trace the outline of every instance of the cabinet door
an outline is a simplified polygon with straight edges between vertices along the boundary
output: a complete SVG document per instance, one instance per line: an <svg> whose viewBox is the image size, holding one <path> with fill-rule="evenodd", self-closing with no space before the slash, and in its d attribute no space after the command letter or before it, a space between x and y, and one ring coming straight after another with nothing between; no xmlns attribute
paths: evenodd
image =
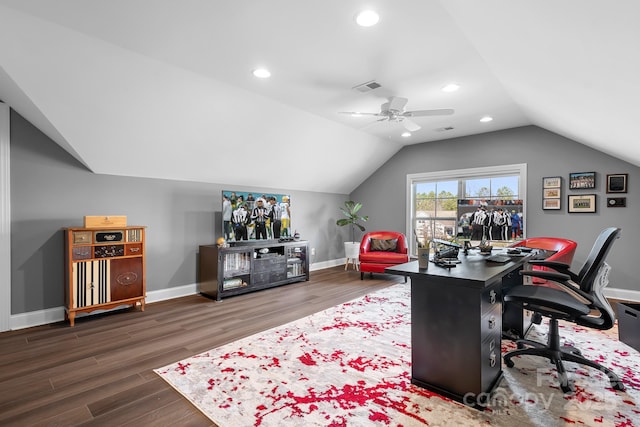
<svg viewBox="0 0 640 427"><path fill-rule="evenodd" d="M142 296L143 282L143 262L142 258L125 258L121 259L114 259L110 260L111 264L111 300L114 301Z"/></svg>
<svg viewBox="0 0 640 427"><path fill-rule="evenodd" d="M96 261L73 262L72 267L72 290L73 302L70 307L77 308L84 307L111 302L109 289L110 279L110 260L98 260Z"/></svg>

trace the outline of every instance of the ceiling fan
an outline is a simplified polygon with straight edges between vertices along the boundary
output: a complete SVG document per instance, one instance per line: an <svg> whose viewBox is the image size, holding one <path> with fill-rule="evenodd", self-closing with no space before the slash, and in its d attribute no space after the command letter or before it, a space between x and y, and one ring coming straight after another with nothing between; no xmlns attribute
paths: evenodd
<svg viewBox="0 0 640 427"><path fill-rule="evenodd" d="M450 115L454 113L454 109L437 109L425 110L405 111L404 107L408 103L408 98L396 97L390 97L387 102L382 104L380 112L376 113L350 112L339 112L342 114L349 114L354 116L367 115L382 117L376 121L388 121L401 123L408 130L413 132L422 128L410 118L412 117L433 116Z"/></svg>

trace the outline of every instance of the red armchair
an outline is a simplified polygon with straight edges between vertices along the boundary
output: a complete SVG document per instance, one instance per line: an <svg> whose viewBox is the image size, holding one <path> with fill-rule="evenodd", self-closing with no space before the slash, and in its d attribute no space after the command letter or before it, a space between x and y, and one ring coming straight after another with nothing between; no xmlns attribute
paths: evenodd
<svg viewBox="0 0 640 427"><path fill-rule="evenodd" d="M363 280L365 272L369 272L371 277L373 273L384 273L385 268L395 265L405 263L409 261L406 238L403 233L392 231L374 231L365 234L362 239L360 246L359 260L361 276L361 280Z"/></svg>

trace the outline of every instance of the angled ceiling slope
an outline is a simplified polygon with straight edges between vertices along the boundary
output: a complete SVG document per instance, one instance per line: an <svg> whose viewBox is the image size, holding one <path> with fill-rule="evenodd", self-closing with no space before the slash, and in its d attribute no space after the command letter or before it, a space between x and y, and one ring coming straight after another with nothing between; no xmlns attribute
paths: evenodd
<svg viewBox="0 0 640 427"><path fill-rule="evenodd" d="M96 173L124 175L340 193L349 193L404 145L443 139L531 124L535 124L640 165L640 149L630 144L639 130L635 120L633 100L638 99L638 58L627 51L640 34L630 22L637 6L626 0L612 8L597 0L556 2L512 2L501 0L483 2L406 0L401 8L383 0L371 3L382 16L377 27L362 29L352 22L359 5L338 0L311 3L292 0L244 3L235 1L112 0L0 0L0 94L12 107ZM455 108L452 116L413 118L421 128L404 138L401 123L374 123L342 114L338 111L376 111L391 95L408 98L407 110ZM263 64L272 70L271 80L256 80L250 70ZM105 152L119 152L128 160L108 165L101 161ZM365 94L351 88L372 79L382 86ZM442 86L453 81L462 85L458 92L442 92ZM286 174L256 172L286 165ZM484 114L495 117L491 123L478 122Z"/></svg>
<svg viewBox="0 0 640 427"><path fill-rule="evenodd" d="M532 123L636 165L640 167L640 145L637 141L640 134L639 107L640 91L640 57L637 46L640 34L637 18L640 14L640 2L628 0L611 3L594 0L577 0L521 2L498 0L475 2L460 0L447 0L442 3L491 70Z"/></svg>

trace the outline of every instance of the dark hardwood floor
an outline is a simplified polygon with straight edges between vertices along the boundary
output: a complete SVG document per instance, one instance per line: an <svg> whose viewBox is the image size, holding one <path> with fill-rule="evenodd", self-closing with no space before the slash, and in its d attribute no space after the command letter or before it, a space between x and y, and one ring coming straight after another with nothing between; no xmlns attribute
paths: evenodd
<svg viewBox="0 0 640 427"><path fill-rule="evenodd" d="M402 281L402 277L379 275L361 281L359 272L336 267L312 272L310 281L288 285L226 299L219 302L197 295L147 305L144 312L132 309L76 319L76 327L69 327L68 323L58 323L0 334L0 426L210 426L214 424L152 371L154 369L267 329L283 324Z"/></svg>

